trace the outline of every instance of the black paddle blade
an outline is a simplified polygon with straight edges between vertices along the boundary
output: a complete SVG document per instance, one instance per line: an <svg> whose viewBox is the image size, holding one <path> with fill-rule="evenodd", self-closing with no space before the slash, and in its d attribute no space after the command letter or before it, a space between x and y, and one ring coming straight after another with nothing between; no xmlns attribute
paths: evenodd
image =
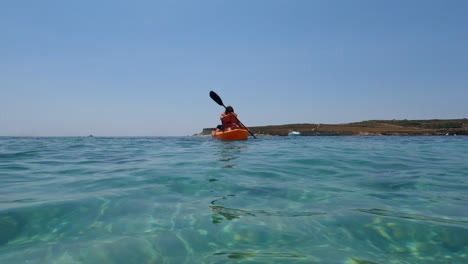
<svg viewBox="0 0 468 264"><path fill-rule="evenodd" d="M214 101L220 105L225 107L223 103L221 98L213 91L210 91L210 96Z"/></svg>

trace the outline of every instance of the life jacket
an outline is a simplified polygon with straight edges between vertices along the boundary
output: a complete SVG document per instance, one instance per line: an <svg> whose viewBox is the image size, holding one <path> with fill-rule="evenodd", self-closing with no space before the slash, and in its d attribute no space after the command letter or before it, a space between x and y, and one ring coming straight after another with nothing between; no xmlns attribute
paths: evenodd
<svg viewBox="0 0 468 264"><path fill-rule="evenodd" d="M236 127L240 126L239 125L237 122L237 114L234 113L230 113L233 115L227 115L224 113L222 113L220 118L222 122L223 128Z"/></svg>

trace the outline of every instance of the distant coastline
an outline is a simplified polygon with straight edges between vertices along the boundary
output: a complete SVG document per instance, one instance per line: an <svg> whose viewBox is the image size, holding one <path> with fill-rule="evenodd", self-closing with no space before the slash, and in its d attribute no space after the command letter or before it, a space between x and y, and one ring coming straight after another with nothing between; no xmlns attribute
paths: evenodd
<svg viewBox="0 0 468 264"><path fill-rule="evenodd" d="M299 131L302 136L390 136L394 135L399 136L444 135L468 135L468 118L462 119L442 119L420 120L370 120L366 121L342 124L312 124L308 123L300 124L271 125L267 126L249 126L249 128L256 136L287 136L290 130ZM193 136L208 136L214 128L204 128L200 133Z"/></svg>

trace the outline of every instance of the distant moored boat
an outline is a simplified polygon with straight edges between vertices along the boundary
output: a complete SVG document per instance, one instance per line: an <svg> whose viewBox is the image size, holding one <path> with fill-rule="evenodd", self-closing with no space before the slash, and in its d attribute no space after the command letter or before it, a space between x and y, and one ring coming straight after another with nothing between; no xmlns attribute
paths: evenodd
<svg viewBox="0 0 468 264"><path fill-rule="evenodd" d="M288 134L288 136L300 136L301 134L301 133L297 131L291 130Z"/></svg>

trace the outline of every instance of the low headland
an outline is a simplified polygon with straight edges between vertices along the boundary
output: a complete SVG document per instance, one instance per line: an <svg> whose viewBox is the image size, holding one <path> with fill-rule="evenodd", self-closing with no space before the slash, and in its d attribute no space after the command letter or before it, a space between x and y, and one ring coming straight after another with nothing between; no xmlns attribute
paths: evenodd
<svg viewBox="0 0 468 264"><path fill-rule="evenodd" d="M291 130L300 132L302 136L390 136L394 135L399 136L445 135L468 135L468 119L442 119L420 120L370 120L366 121L342 124L312 124L308 123L300 124L271 125L267 126L249 126L248 128L257 136L287 136ZM214 128L204 128L201 133L196 134L193 136L205 136L210 135Z"/></svg>

